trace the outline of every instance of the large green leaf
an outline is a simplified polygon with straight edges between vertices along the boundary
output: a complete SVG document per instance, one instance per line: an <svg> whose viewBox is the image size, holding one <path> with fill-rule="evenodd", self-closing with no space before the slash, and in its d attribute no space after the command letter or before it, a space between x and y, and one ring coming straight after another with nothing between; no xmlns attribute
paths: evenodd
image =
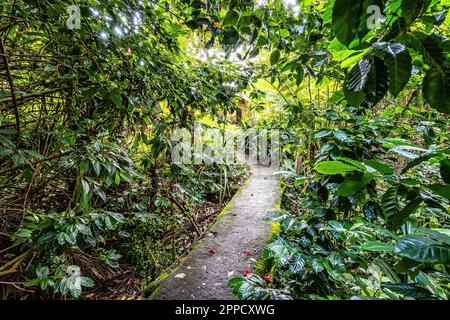
<svg viewBox="0 0 450 320"><path fill-rule="evenodd" d="M280 51L276 49L276 50L273 51L270 57L270 61L271 65L273 65L277 64L280 58Z"/></svg>
<svg viewBox="0 0 450 320"><path fill-rule="evenodd" d="M435 185L430 185L429 188L436 194L449 200L450 200L450 184L446 185L434 184Z"/></svg>
<svg viewBox="0 0 450 320"><path fill-rule="evenodd" d="M388 263L381 258L378 258L374 260L374 262L381 270L386 277L390 279L389 280L395 283L395 282L399 282L401 281L394 270L388 265Z"/></svg>
<svg viewBox="0 0 450 320"><path fill-rule="evenodd" d="M344 92L346 99L352 106L357 107L361 105L365 98L364 88L365 88L368 78L370 72L372 67L369 59L361 59L352 69L346 79L344 86Z"/></svg>
<svg viewBox="0 0 450 320"><path fill-rule="evenodd" d="M354 166L350 165L340 161L327 161L317 164L313 169L322 174L329 175L336 175L351 172L356 170L358 169Z"/></svg>
<svg viewBox="0 0 450 320"><path fill-rule="evenodd" d="M240 38L239 32L236 29L232 28L233 29L226 30L223 34L223 44L226 45L235 46L238 42Z"/></svg>
<svg viewBox="0 0 450 320"><path fill-rule="evenodd" d="M407 297L411 297L415 299L424 299L431 298L431 293L425 289L415 285L411 284L395 283L397 284L383 284L383 288L385 288L402 295Z"/></svg>
<svg viewBox="0 0 450 320"><path fill-rule="evenodd" d="M367 82L364 90L366 98L362 105L363 108L371 108L375 106L386 94L388 92L390 80L389 79L389 72L387 67L383 60L375 56L371 59L373 60L371 70L369 74Z"/></svg>
<svg viewBox="0 0 450 320"><path fill-rule="evenodd" d="M429 236L415 234L402 237L396 245L394 252L403 257L419 262L433 264L443 264L445 265L450 264L450 246L449 244Z"/></svg>
<svg viewBox="0 0 450 320"><path fill-rule="evenodd" d="M343 183L339 185L337 192L338 196L349 196L354 194L359 191L360 191L368 184L373 180L373 176L372 174L364 173L357 173L351 177L347 178Z"/></svg>
<svg viewBox="0 0 450 320"><path fill-rule="evenodd" d="M358 30L360 22L363 2L359 0L336 0L333 7L332 22L332 27L335 34L338 40L345 45L348 46L358 34Z"/></svg>
<svg viewBox="0 0 450 320"><path fill-rule="evenodd" d="M426 10L430 4L432 0L402 0L402 14L408 24L410 24L418 17L421 12Z"/></svg>
<svg viewBox="0 0 450 320"><path fill-rule="evenodd" d="M441 71L444 66L444 60L443 50L440 46L437 40L432 36L419 31L415 31L405 34L404 40L413 48L421 54L424 60L429 66L437 68Z"/></svg>
<svg viewBox="0 0 450 320"><path fill-rule="evenodd" d="M446 114L450 114L450 70L446 70L442 71L436 68L431 68L427 73L423 81L423 94L426 101L435 109Z"/></svg>
<svg viewBox="0 0 450 320"><path fill-rule="evenodd" d="M419 207L423 200L420 196L417 196L409 201L402 210L401 210L397 213L393 215L389 216L388 220L390 225L395 229L399 228L404 224L411 214L415 212Z"/></svg>
<svg viewBox="0 0 450 320"><path fill-rule="evenodd" d="M412 68L412 60L409 53L406 49L405 51L399 53L394 56L390 55L386 55L386 63L388 67L390 80L389 91L394 97L397 97L407 84L411 76Z"/></svg>
<svg viewBox="0 0 450 320"><path fill-rule="evenodd" d="M370 72L372 67L371 61L365 58L360 60L350 72L346 80L345 86L348 90L355 91L361 91L365 88L368 78Z"/></svg>
<svg viewBox="0 0 450 320"><path fill-rule="evenodd" d="M428 151L422 155L409 162L402 171L402 174L404 174L409 170L414 167L420 164L433 158L435 158L441 156L445 154L450 154L450 149L446 149L437 151L436 150Z"/></svg>
<svg viewBox="0 0 450 320"><path fill-rule="evenodd" d="M384 0L335 0L332 12L332 27L337 39L343 44L348 47L357 36L361 39L368 34L369 30L368 22L373 15L373 12L369 9L372 5L379 8L382 13L384 6Z"/></svg>
<svg viewBox="0 0 450 320"><path fill-rule="evenodd" d="M375 56L370 58L365 58L359 61L357 65L351 70L345 82L344 88L344 92L347 100L353 107L357 107L361 106L365 108L370 108L376 105L386 94L389 88L389 72L383 60Z"/></svg>
<svg viewBox="0 0 450 320"><path fill-rule="evenodd" d="M361 190L365 187L366 183L363 182L365 181L352 179L348 179L338 187L337 194L340 196L348 196L352 195Z"/></svg>
<svg viewBox="0 0 450 320"><path fill-rule="evenodd" d="M277 265L286 265L290 258L290 256L289 247L281 241L275 241L275 242L268 244L264 250L262 255L264 259L268 259L273 258L275 259Z"/></svg>
<svg viewBox="0 0 450 320"><path fill-rule="evenodd" d="M363 163L369 167L374 169L384 175L390 175L394 174L394 169L387 165L382 163L375 160L367 160Z"/></svg>
<svg viewBox="0 0 450 320"><path fill-rule="evenodd" d="M366 251L381 252L392 252L394 251L394 247L393 245L377 241L368 241L360 246L360 250Z"/></svg>
<svg viewBox="0 0 450 320"><path fill-rule="evenodd" d="M443 180L446 184L450 184L450 161L449 159L445 159L440 162L440 173Z"/></svg>
<svg viewBox="0 0 450 320"><path fill-rule="evenodd" d="M388 188L384 195L382 197L381 202L382 200L382 204L383 212L385 217L388 218L398 213L399 207L398 198L397 200L398 194L398 188L397 186L393 186L389 188Z"/></svg>
<svg viewBox="0 0 450 320"><path fill-rule="evenodd" d="M239 19L239 13L235 10L230 10L226 15L223 21L223 26L235 26L237 23Z"/></svg>
<svg viewBox="0 0 450 320"><path fill-rule="evenodd" d="M388 54L393 57L395 57L406 50L406 48L403 44L399 43L391 42L378 42L371 45L376 48L380 51Z"/></svg>

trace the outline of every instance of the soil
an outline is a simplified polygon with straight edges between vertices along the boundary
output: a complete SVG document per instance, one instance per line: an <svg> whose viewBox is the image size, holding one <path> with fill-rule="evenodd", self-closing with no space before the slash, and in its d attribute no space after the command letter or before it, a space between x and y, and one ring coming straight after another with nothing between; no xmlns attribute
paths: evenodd
<svg viewBox="0 0 450 320"><path fill-rule="evenodd" d="M280 192L278 181L274 175L275 169L261 166L253 166L252 174L248 181L244 184L225 209L223 213L207 234L196 246L186 259L168 276L160 282L158 290L152 299L159 300L233 300L231 289L226 286L229 278L241 275L246 267L251 270L259 257L266 242L270 231L270 225L262 219L268 210L273 209L279 204ZM245 250L250 250L252 254L244 254Z"/></svg>

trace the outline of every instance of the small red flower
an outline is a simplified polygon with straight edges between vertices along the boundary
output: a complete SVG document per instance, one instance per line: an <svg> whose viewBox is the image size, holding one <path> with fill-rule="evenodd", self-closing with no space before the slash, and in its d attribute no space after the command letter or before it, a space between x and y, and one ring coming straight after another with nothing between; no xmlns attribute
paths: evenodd
<svg viewBox="0 0 450 320"><path fill-rule="evenodd" d="M250 250L245 250L243 253L246 255L250 255L254 253Z"/></svg>
<svg viewBox="0 0 450 320"><path fill-rule="evenodd" d="M216 253L216 249L211 247L212 248L208 248L208 250L211 254L215 254Z"/></svg>
<svg viewBox="0 0 450 320"><path fill-rule="evenodd" d="M251 270L247 268L245 269L244 269L243 274L246 278L250 273L251 275Z"/></svg>
<svg viewBox="0 0 450 320"><path fill-rule="evenodd" d="M267 283L269 283L273 281L273 279L271 275L265 275L264 277L264 281Z"/></svg>

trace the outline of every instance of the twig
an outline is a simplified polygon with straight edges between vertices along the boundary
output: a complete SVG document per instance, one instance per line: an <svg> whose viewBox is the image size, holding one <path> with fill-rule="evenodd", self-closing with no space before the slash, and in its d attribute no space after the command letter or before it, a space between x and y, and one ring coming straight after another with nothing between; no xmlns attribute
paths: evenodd
<svg viewBox="0 0 450 320"><path fill-rule="evenodd" d="M58 153L36 161L29 163L33 166L42 162L51 160L63 157L72 153L74 152L72 151L67 151L69 152ZM18 166L15 166L13 167L7 168L0 170L0 175L18 170L22 167Z"/></svg>
<svg viewBox="0 0 450 320"><path fill-rule="evenodd" d="M34 293L34 291L22 288L17 285L20 282L8 282L0 281L0 284L7 285L11 285L13 286L19 290L31 293Z"/></svg>
<svg viewBox="0 0 450 320"><path fill-rule="evenodd" d="M7 56L5 56L5 51L4 47L3 40L4 39L0 38L0 53L2 54L3 58L6 75L10 88L12 103L13 103L14 111L16 122L16 145L17 149L20 149L20 130L21 132L20 120L17 102L15 92L14 84L12 79Z"/></svg>
<svg viewBox="0 0 450 320"><path fill-rule="evenodd" d="M23 243L17 243L7 248L0 250L0 254L2 254L7 251L9 251L9 250L14 248L22 244Z"/></svg>
<svg viewBox="0 0 450 320"><path fill-rule="evenodd" d="M49 90L35 93L28 94L27 96L21 96L17 97L16 95L16 102L19 103L26 101L26 100L34 98L39 97L58 92L59 91L61 91L58 89L51 89L53 90ZM12 98L6 98L1 100L0 99L0 104L5 104L9 103L13 101ZM8 109L8 107L2 107L0 110L1 111Z"/></svg>
<svg viewBox="0 0 450 320"><path fill-rule="evenodd" d="M29 249L29 250L13 259L2 266L0 268L0 276L9 275L7 274L15 273L20 264L22 263L31 251L31 249ZM5 269L9 267L11 268L7 269Z"/></svg>

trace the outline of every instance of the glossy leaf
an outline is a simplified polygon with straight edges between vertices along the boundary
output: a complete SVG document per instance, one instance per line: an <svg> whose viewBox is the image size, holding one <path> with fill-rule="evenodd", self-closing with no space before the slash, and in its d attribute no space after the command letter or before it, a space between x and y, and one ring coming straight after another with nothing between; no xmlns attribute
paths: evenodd
<svg viewBox="0 0 450 320"><path fill-rule="evenodd" d="M346 173L351 172L357 170L357 168L356 167L345 163L341 161L325 161L327 162L322 162L318 164L313 169L322 174L330 175L334 175Z"/></svg>

